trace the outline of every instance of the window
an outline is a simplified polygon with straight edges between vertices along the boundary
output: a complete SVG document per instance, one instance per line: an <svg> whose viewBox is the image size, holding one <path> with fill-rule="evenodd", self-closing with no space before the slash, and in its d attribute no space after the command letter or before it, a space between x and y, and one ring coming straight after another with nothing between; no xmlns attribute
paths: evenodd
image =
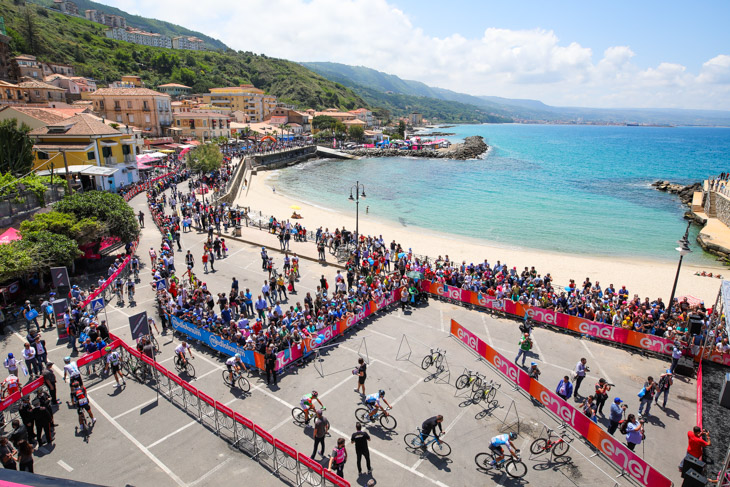
<svg viewBox="0 0 730 487"><path fill-rule="evenodd" d="M87 153L87 159L90 160L95 160L96 156L95 151L92 151Z"/></svg>
<svg viewBox="0 0 730 487"><path fill-rule="evenodd" d="M148 103L147 101L143 101L143 109L147 110L149 107L148 108Z"/></svg>
<svg viewBox="0 0 730 487"><path fill-rule="evenodd" d="M130 154L130 146L126 144L123 144L122 147L122 151L124 155L126 155Z"/></svg>
<svg viewBox="0 0 730 487"><path fill-rule="evenodd" d="M115 99L114 104L115 109L119 109L121 108L120 101L116 100Z"/></svg>
<svg viewBox="0 0 730 487"><path fill-rule="evenodd" d="M111 147L102 147L102 153L103 157L107 158L112 156L112 151Z"/></svg>
<svg viewBox="0 0 730 487"><path fill-rule="evenodd" d="M148 123L150 122L150 115L145 115L145 122Z"/></svg>
<svg viewBox="0 0 730 487"><path fill-rule="evenodd" d="M130 109L132 108L132 101L127 101L127 108Z"/></svg>
<svg viewBox="0 0 730 487"><path fill-rule="evenodd" d="M48 160L49 158L49 157L48 153L40 151L38 151L37 154L39 160Z"/></svg>
<svg viewBox="0 0 730 487"><path fill-rule="evenodd" d="M182 124L180 124L180 121L179 118L176 122L176 123L178 127Z"/></svg>
<svg viewBox="0 0 730 487"><path fill-rule="evenodd" d="M117 115L117 122L122 123L123 123L122 115Z"/></svg>
<svg viewBox="0 0 730 487"><path fill-rule="evenodd" d="M134 123L134 115L132 114L128 114L129 124Z"/></svg>
<svg viewBox="0 0 730 487"><path fill-rule="evenodd" d="M40 91L38 90L33 90L35 91L35 95L38 96L40 96Z"/></svg>
<svg viewBox="0 0 730 487"><path fill-rule="evenodd" d="M99 101L99 106L101 110L104 110L104 101L102 100Z"/></svg>

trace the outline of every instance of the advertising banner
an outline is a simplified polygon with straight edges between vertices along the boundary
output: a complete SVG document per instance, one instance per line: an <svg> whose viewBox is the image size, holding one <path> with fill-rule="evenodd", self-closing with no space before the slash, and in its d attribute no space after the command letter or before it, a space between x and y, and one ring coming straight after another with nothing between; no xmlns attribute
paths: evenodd
<svg viewBox="0 0 730 487"><path fill-rule="evenodd" d="M615 464L626 472L642 485L649 487L670 487L672 482L617 440L594 423L584 414L537 381L530 378L524 370L513 363L491 347L485 342L452 319L451 324L451 334L490 363L510 381L515 383L522 389L552 412L588 441Z"/></svg>
<svg viewBox="0 0 730 487"><path fill-rule="evenodd" d="M174 329L183 333L201 342L214 349L227 355L232 356L239 353L243 362L248 366L257 366L256 360L254 356L255 352L246 350L242 347L224 339L208 331L198 327L192 323L183 320L175 316L170 316L170 320Z"/></svg>

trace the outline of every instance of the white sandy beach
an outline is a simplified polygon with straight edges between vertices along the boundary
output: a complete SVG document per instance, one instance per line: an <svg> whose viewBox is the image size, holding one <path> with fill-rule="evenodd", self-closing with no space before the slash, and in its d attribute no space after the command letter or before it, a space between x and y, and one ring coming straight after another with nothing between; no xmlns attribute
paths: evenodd
<svg viewBox="0 0 730 487"><path fill-rule="evenodd" d="M372 214L365 214L366 200L362 200L360 209L359 224L360 235L382 235L387 243L394 240L417 254L424 254L433 257L448 255L452 260L479 263L486 257L492 265L498 260L520 270L527 266L534 266L542 274L550 272L558 285L565 285L573 278L579 286L587 276L594 282L599 281L603 287L613 284L618 288L625 284L630 293L653 299L661 296L665 302L669 300L678 262L667 262L642 258L592 256L563 254L540 250L528 249L504 248L486 241L440 233L432 230L413 227L404 227ZM304 217L299 221L309 230L315 231L320 226L332 230L343 227L355 231L355 208L348 214L311 205L273 191L271 185L275 186L277 171L260 171L249 183L250 187L240 193L236 204L251 207L253 211L285 219L293 214L292 205L301 207L297 212ZM730 269L724 268L718 264L713 268L707 266L697 267L683 263L678 282L676 296L691 295L704 300L707 306L714 305L721 283L720 279L696 276L695 272L705 270L715 273L719 270L723 277L730 278Z"/></svg>

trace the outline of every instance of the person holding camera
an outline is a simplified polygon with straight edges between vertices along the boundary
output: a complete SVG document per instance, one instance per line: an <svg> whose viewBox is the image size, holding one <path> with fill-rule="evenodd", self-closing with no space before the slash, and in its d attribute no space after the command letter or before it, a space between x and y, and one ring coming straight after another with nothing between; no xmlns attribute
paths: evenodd
<svg viewBox="0 0 730 487"><path fill-rule="evenodd" d="M530 338L528 333L524 333L520 340L519 344L519 349L517 355L514 360L515 365L522 356L522 367L525 368L525 361L527 354L532 348L532 342Z"/></svg>
<svg viewBox="0 0 730 487"><path fill-rule="evenodd" d="M709 431L698 426L694 426L692 431L687 432L688 442L687 453L698 459L703 459L704 448L711 445ZM684 459L683 459L678 468L682 470Z"/></svg>
<svg viewBox="0 0 730 487"><path fill-rule="evenodd" d="M606 379L600 378L598 383L595 384L595 406L596 412L601 414L602 416L606 416L603 412L603 408L608 397L608 393L611 389L611 385L607 383Z"/></svg>
<svg viewBox="0 0 730 487"><path fill-rule="evenodd" d="M613 436L623 418L624 413L628 407L626 404L623 404L620 398L616 397L613 402L610 408L609 422L610 422L607 432Z"/></svg>
<svg viewBox="0 0 730 487"><path fill-rule="evenodd" d="M573 373L575 378L575 385L573 395L573 397L577 399L579 395L579 389L582 382L585 379L586 373L590 371L586 364L587 364L587 359L582 357L577 364Z"/></svg>
<svg viewBox="0 0 730 487"><path fill-rule="evenodd" d="M649 376L643 387L639 393L637 394L640 399L640 403L638 412L640 417L648 417L651 407L654 396L657 391L658 387L654 380L652 376Z"/></svg>
<svg viewBox="0 0 730 487"><path fill-rule="evenodd" d="M629 414L629 415L625 423L625 429L622 425L622 434L625 430L627 445L631 451L634 451L635 447L641 443L644 438L644 420L637 420L634 414Z"/></svg>

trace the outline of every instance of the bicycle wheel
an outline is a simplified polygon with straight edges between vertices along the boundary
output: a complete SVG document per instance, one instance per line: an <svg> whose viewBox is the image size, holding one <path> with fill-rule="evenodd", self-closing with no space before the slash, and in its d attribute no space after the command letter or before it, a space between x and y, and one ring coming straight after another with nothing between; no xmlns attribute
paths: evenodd
<svg viewBox="0 0 730 487"><path fill-rule="evenodd" d="M475 404L480 402L484 396L486 392L482 389L477 389L479 390L474 391L472 395L472 400Z"/></svg>
<svg viewBox="0 0 730 487"><path fill-rule="evenodd" d="M182 372L183 370L183 368L178 357L174 359L174 364L175 368L178 372Z"/></svg>
<svg viewBox="0 0 730 487"><path fill-rule="evenodd" d="M380 423L383 428L391 431L395 429L397 425L397 420L391 415L386 416L382 415L380 419Z"/></svg>
<svg viewBox="0 0 730 487"><path fill-rule="evenodd" d="M567 443L568 442L562 441L554 445L553 449L553 453L555 457L560 457L566 454L571 446Z"/></svg>
<svg viewBox="0 0 730 487"><path fill-rule="evenodd" d="M547 446L547 440L544 438L537 438L530 446L530 452L533 454L539 454L545 451Z"/></svg>
<svg viewBox="0 0 730 487"><path fill-rule="evenodd" d="M355 416L358 421L364 424L366 424L370 421L368 409L364 408L358 408L355 412Z"/></svg>
<svg viewBox="0 0 730 487"><path fill-rule="evenodd" d="M243 392L249 392L250 390L250 385L249 381L245 378L243 377L239 377L237 382L238 386L239 389Z"/></svg>
<svg viewBox="0 0 730 487"><path fill-rule="evenodd" d="M492 387L486 395L486 400L487 404L491 404L494 399L496 395L497 390L493 388Z"/></svg>
<svg viewBox="0 0 730 487"><path fill-rule="evenodd" d="M505 466L505 470L507 474L511 477L516 478L521 478L525 476L527 472L527 468L525 464L521 461L513 460L509 460Z"/></svg>
<svg viewBox="0 0 730 487"><path fill-rule="evenodd" d="M185 370L186 374L190 377L195 377L195 370L193 365L189 362L186 365Z"/></svg>
<svg viewBox="0 0 730 487"><path fill-rule="evenodd" d="M476 455L474 460L477 466L482 469L488 470L492 467L490 463L492 461L493 457L491 454L482 452Z"/></svg>
<svg viewBox="0 0 730 487"><path fill-rule="evenodd" d="M292 409L292 416L295 422L296 423L301 425L305 424L305 415L304 411L300 408L296 407Z"/></svg>
<svg viewBox="0 0 730 487"><path fill-rule="evenodd" d="M473 383L472 386L472 391L475 391L481 388L482 384L482 382L481 378L477 377L478 378L475 378Z"/></svg>
<svg viewBox="0 0 730 487"><path fill-rule="evenodd" d="M421 366L423 370L425 370L429 368L432 364L433 363L433 359L431 355L427 355L423 360Z"/></svg>
<svg viewBox="0 0 730 487"><path fill-rule="evenodd" d="M224 383L229 386L232 387L233 384L232 383L230 380L229 375L230 374L227 369L225 369L222 371L222 375Z"/></svg>
<svg viewBox="0 0 730 487"><path fill-rule="evenodd" d="M434 453L439 456L444 457L448 456L451 452L451 448L448 444L443 441L437 442L431 442L431 447Z"/></svg>
<svg viewBox="0 0 730 487"><path fill-rule="evenodd" d="M407 446L415 449L420 448L423 444L419 434L410 433L405 435L404 440Z"/></svg>
<svg viewBox="0 0 730 487"><path fill-rule="evenodd" d="M442 369L443 362L444 358L444 355L439 353L436 358L435 361L435 365L437 369Z"/></svg>
<svg viewBox="0 0 730 487"><path fill-rule="evenodd" d="M466 388L469 382L469 376L466 374L461 374L463 375L459 376L455 384L455 387L460 390L461 389Z"/></svg>

